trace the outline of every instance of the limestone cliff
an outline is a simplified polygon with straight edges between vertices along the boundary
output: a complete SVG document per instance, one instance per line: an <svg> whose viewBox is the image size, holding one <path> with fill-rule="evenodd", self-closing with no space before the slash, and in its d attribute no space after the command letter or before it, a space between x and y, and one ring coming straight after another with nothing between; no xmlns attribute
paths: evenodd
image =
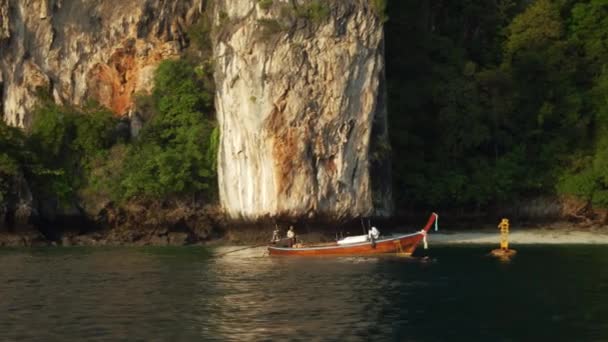
<svg viewBox="0 0 608 342"><path fill-rule="evenodd" d="M188 42L184 33L189 24L197 20L206 6L213 34L213 61L216 83L216 108L221 134L218 168L220 201L229 217L249 220L270 216L340 219L376 214L385 215L392 211L384 87L383 24L367 0L229 0L221 1L187 0L0 0L0 114L10 125L28 127L38 92L50 94L57 103L80 105L92 98L122 116L132 111L134 94L151 89L153 70L162 59L178 57Z"/></svg>
<svg viewBox="0 0 608 342"><path fill-rule="evenodd" d="M368 0L302 1L282 1L234 0L219 3L214 10L214 24L218 27L214 52L216 69L216 108L221 131L219 158L219 189L222 206L232 218L253 219L266 216L313 217L336 219L391 213L390 179L386 162L387 140L384 90L383 25ZM371 172L378 171L374 176L380 181L372 182Z"/></svg>
<svg viewBox="0 0 608 342"><path fill-rule="evenodd" d="M51 93L56 102L79 105L89 99L95 99L119 115L126 114L132 107L134 93L150 89L153 72L159 61L179 55L184 45L184 29L201 11L202 0L115 0L93 1L63 0L0 0L0 111L8 124L25 127L31 119L30 110L35 103L37 90Z"/></svg>

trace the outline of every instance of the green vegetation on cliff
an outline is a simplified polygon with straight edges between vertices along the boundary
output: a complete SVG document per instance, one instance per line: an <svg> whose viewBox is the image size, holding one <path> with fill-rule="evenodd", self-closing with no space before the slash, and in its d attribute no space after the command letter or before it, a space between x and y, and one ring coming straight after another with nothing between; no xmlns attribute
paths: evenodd
<svg viewBox="0 0 608 342"><path fill-rule="evenodd" d="M594 205L608 206L608 139L605 133L608 126L608 61L608 4L604 1L526 1L503 0L495 2L479 1L454 2L446 1L391 1L388 5L389 20L386 25L387 72L389 96L389 116L392 148L401 156L393 159L395 188L399 207L410 205L478 208L545 194L569 194L593 201Z"/></svg>
<svg viewBox="0 0 608 342"><path fill-rule="evenodd" d="M177 194L203 192L214 193L216 173L215 164L218 135L213 116L213 94L204 89L204 83L193 65L181 60L162 62L157 70L155 78L155 88L151 97L156 114L145 125L138 138L128 151L120 181L121 187L120 196L127 198L138 196L157 198Z"/></svg>
<svg viewBox="0 0 608 342"><path fill-rule="evenodd" d="M604 1L535 0L398 1L370 0L369 5L386 24L386 64L391 146L383 146L372 155L373 161L392 151L393 179L398 208L426 207L479 209L545 194L571 195L601 207L608 207L608 3ZM183 59L162 62L156 72L154 93L138 98L138 114L145 122L138 136L131 139L127 124L94 103L80 108L59 106L45 99L36 111L33 125L27 135L0 122L0 205L11 189L12 180L23 175L38 193L68 201L76 197L112 199L116 202L201 194L209 200L216 197L216 158L219 131L214 120L210 22L202 19L188 30L191 46ZM291 13L315 21L324 21L331 12L322 1L313 1ZM262 34L274 34L283 28L276 19L261 19ZM279 3L265 0L257 3L267 11Z"/></svg>
<svg viewBox="0 0 608 342"><path fill-rule="evenodd" d="M202 69L185 60L169 60L160 63L154 78L155 86L152 94L140 97L138 101L141 112L146 121L138 136L127 144L117 144L94 160L94 165L89 172L88 183L81 193L88 199L108 198L120 202L132 199L145 200L154 200L174 196L204 194L209 201L216 197L216 160L218 133L214 120L212 87L206 81L208 76Z"/></svg>
<svg viewBox="0 0 608 342"><path fill-rule="evenodd" d="M216 157L218 145L218 132L213 115L213 85L208 83L209 75L199 67L185 60L170 60L160 63L155 76L155 86L152 95L140 97L142 115L147 119L137 138L130 138L128 123L117 119L107 110L95 103L88 104L82 108L60 106L43 97L39 106L35 111L33 123L27 135L15 128L0 124L0 203L4 202L15 177L22 174L36 193L43 198L54 199L66 204L78 200L86 205L93 202L159 199L168 196L204 193L209 201L216 197Z"/></svg>
<svg viewBox="0 0 608 342"><path fill-rule="evenodd" d="M210 224L204 206L217 200L216 170L219 133L215 119L213 70L210 21L204 14L196 23L188 28L185 41L189 44L181 59L164 61L159 64L154 75L154 86L150 94L138 94L131 118L118 118L101 105L92 102L82 106L56 105L46 89L38 89L39 104L29 116L33 119L25 131L9 127L0 119L0 226L15 227L15 217L19 209L20 223L59 224L63 230L63 220L91 219L105 226L140 228L162 226L168 229L189 229L189 239L205 238L209 234ZM137 208L156 208L142 214ZM165 218L163 210L172 212L171 217ZM161 233L161 240L167 238Z"/></svg>
<svg viewBox="0 0 608 342"><path fill-rule="evenodd" d="M48 171L31 177L30 182L39 193L46 197L56 197L63 202L69 202L84 185L93 160L107 153L107 149L113 145L119 138L115 129L118 120L106 109L95 103L88 104L83 108L78 109L64 106L59 106L48 100L43 100L34 113L34 121L29 133L29 146L36 159Z"/></svg>
<svg viewBox="0 0 608 342"><path fill-rule="evenodd" d="M9 127L0 120L0 206L4 203L8 194L14 178L19 174L21 166L27 162L25 143L25 138L21 131L15 128Z"/></svg>

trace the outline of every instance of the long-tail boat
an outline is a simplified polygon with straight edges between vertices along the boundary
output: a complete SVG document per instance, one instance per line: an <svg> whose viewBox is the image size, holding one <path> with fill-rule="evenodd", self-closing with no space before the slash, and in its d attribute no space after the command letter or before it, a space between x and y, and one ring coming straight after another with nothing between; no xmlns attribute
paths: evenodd
<svg viewBox="0 0 608 342"><path fill-rule="evenodd" d="M269 255L296 256L312 256L335 255L361 255L384 254L391 253L408 256L413 253L422 240L426 247L426 236L428 231L435 222L435 230L437 230L438 214L432 213L424 227L418 232L407 234L400 234L384 237L380 236L377 240L367 240L362 242L348 243L347 244L336 242L317 245L301 246L297 244L292 247L288 247L268 246Z"/></svg>

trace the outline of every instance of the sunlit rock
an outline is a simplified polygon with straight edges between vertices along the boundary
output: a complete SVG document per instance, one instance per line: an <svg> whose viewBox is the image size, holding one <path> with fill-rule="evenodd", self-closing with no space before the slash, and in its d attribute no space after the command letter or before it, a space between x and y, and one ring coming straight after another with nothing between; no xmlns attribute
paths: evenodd
<svg viewBox="0 0 608 342"><path fill-rule="evenodd" d="M178 57L185 44L184 33L188 24L195 20L200 11L202 0L169 1L155 0L115 0L93 1L31 0L0 0L0 104L0 110L5 122L15 126L27 126L31 121L31 110L37 100L38 91L43 90L59 103L79 105L90 99L96 100L119 115L125 115L133 106L133 100L135 92L145 92L151 89L153 71L161 60ZM34 75L36 83L29 82Z"/></svg>
<svg viewBox="0 0 608 342"><path fill-rule="evenodd" d="M258 0L223 1L215 10L215 24L218 32L214 51L216 72L216 106L221 132L219 159L219 188L221 204L231 218L249 220L269 216L320 218L333 220L376 214L389 214L391 209L390 179L385 155L376 154L376 160L371 160L377 146L388 146L384 94L383 26L368 1L321 1L322 7L310 8L311 1L275 1L264 9Z"/></svg>

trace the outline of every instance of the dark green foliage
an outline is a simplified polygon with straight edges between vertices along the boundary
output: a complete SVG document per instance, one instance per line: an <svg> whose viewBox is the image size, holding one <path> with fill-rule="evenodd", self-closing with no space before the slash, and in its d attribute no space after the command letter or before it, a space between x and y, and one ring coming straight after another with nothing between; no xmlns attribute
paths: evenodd
<svg viewBox="0 0 608 342"><path fill-rule="evenodd" d="M557 187L560 193L573 195L590 201L593 205L606 208L608 204L608 73L607 65L608 49L608 4L604 1L590 1L578 3L573 6L569 29L570 37L569 41L577 48L579 63L579 85L584 87L578 91L584 109L590 113L588 119L590 123L586 139L581 139L578 153L572 155L569 159L566 170L562 171Z"/></svg>
<svg viewBox="0 0 608 342"><path fill-rule="evenodd" d="M398 206L409 204L448 206L483 205L494 199L499 192L503 198L512 191L513 184L504 179L511 173L501 169L501 182L494 181L493 174L498 171L498 162L509 165L516 155L508 153L501 144L510 143L510 132L500 124L504 119L501 115L508 113L509 99L500 98L503 92L511 90L509 73L484 70L484 65L495 61L500 45L494 42L499 26L503 22L497 8L487 3L470 1L465 4L442 2L433 7L430 1L389 2L388 11L392 19L386 26L387 36L387 69L391 142L394 152L393 167ZM429 20L436 22L432 31L428 25ZM475 39L470 38L470 32L476 32ZM488 98L488 94L496 94L497 98Z"/></svg>
<svg viewBox="0 0 608 342"><path fill-rule="evenodd" d="M273 4L273 0L258 0L258 3L260 7L261 8L265 10L266 10L270 9Z"/></svg>
<svg viewBox="0 0 608 342"><path fill-rule="evenodd" d="M2 206L15 178L25 176L37 198L57 199L63 203L78 201L85 209L95 213L110 200L121 201L133 199L157 199L166 196L190 195L204 193L211 201L216 195L216 176L219 133L214 120L213 100L214 90L211 54L210 26L204 14L188 32L190 46L183 59L165 61L160 64L155 75L153 95L136 95L137 113L144 122L139 138L131 141L126 133L126 125L97 103L89 103L83 107L57 106L46 92L39 91L40 104L33 114L33 122L26 135L19 129L8 127L0 119L0 206Z"/></svg>
<svg viewBox="0 0 608 342"><path fill-rule="evenodd" d="M32 172L31 182L39 193L66 201L80 196L86 205L93 206L108 199L127 200L135 197L146 199L175 195L205 192L210 196L215 196L216 163L219 134L213 119L213 83L209 84L210 74L204 71L204 66L196 66L185 60L163 61L156 70L154 94L137 96L137 103L146 122L137 140L129 144L117 139L116 128L118 122L110 112L95 104L90 104L80 109L59 106L45 100L37 110L30 134L29 145L39 163L38 172ZM10 176L16 172L14 158L0 153L0 173ZM0 132L5 136L19 131L5 127ZM13 144L21 140L14 137L0 140L0 145L6 140ZM0 183L0 191L5 188Z"/></svg>
<svg viewBox="0 0 608 342"><path fill-rule="evenodd" d="M261 33L264 38L268 38L275 34L279 33L284 30L281 24L278 20L274 19L267 19L263 18L265 19L258 19L258 23L259 23L262 29Z"/></svg>
<svg viewBox="0 0 608 342"><path fill-rule="evenodd" d="M65 158L69 155L76 155L76 158L82 158L87 159L92 158L108 149L115 141L114 129L117 121L109 111L95 103L91 103L80 110L68 107L59 106L49 102L45 102L37 108L34 117L34 122L31 128L31 140L36 150L50 160Z"/></svg>
<svg viewBox="0 0 608 342"><path fill-rule="evenodd" d="M203 14L199 20L191 26L189 27L187 32L190 40L191 46L195 48L197 51L204 52L208 53L209 55L212 50L212 42L211 38L212 26L210 21L206 14Z"/></svg>
<svg viewBox="0 0 608 342"><path fill-rule="evenodd" d="M99 209L99 205L105 204L108 200L115 199L120 199L123 189L121 186L121 180L127 155L129 151L129 145L118 143L110 148L107 152L92 159L89 163L87 175L87 183L77 190L82 204L85 209L94 209L90 211L95 215L95 209Z"/></svg>
<svg viewBox="0 0 608 342"><path fill-rule="evenodd" d="M597 206L608 207L608 18L608 2L601 0L572 1L566 0L525 0L402 1L370 0L369 6L382 21L392 18L385 24L388 103L391 145L373 145L369 153L373 164L392 154L393 177L398 207L482 208L542 194L565 194L585 199ZM219 129L213 119L213 86L210 33L213 28L203 16L188 32L191 48L184 60L163 62L158 69L153 95L137 97L137 108L146 123L140 136L133 142L118 141L115 132L116 120L106 111L95 105L77 109L53 105L46 93L41 107L37 110L29 139L18 131L0 123L0 202L7 193L11 178L21 173L31 180L35 187L64 198L79 194L124 200L135 198L153 198L200 193L215 197ZM329 18L331 8L326 1L314 0L287 5L269 0L258 0L259 8L281 12L277 19L260 19L261 34L267 37L281 32L300 17L318 23ZM220 12L222 26L228 27L228 14Z"/></svg>
<svg viewBox="0 0 608 342"><path fill-rule="evenodd" d="M327 19L329 17L330 11L329 5L325 1L317 0L312 0L296 8L296 14L298 17L305 18L312 21L317 23Z"/></svg>
<svg viewBox="0 0 608 342"><path fill-rule="evenodd" d="M395 188L400 205L428 205L448 207L480 207L537 195L557 192L581 197L601 206L608 206L608 139L604 138L608 132L608 77L604 77L608 58L608 2L595 0L578 2L541 0L531 2L506 0L494 2L469 0L464 2L424 1L389 2L388 9L391 19L386 26L387 69L391 144L400 157L393 160Z"/></svg>
<svg viewBox="0 0 608 342"><path fill-rule="evenodd" d="M210 168L213 173L217 174L217 166L218 154L220 138L220 133L219 129L216 125L211 132L209 136L209 144L207 148L206 155L206 161Z"/></svg>
<svg viewBox="0 0 608 342"><path fill-rule="evenodd" d="M183 60L176 61L165 61L160 64L155 75L155 86L153 95L157 114L145 125L138 140L128 151L120 181L121 187L121 197L125 199L135 197L158 198L169 195L202 192L215 193L215 160L217 145L217 135L211 114L213 110L213 94L207 91L194 66Z"/></svg>
<svg viewBox="0 0 608 342"><path fill-rule="evenodd" d="M383 23L389 20L386 12L387 10L387 1L389 0L370 0L370 3L375 13L378 17Z"/></svg>
<svg viewBox="0 0 608 342"><path fill-rule="evenodd" d="M92 160L87 184L81 191L87 205L92 207L106 199L125 201L135 198L142 199L160 199L170 196L179 196L204 193L209 200L216 196L216 164L219 135L213 117L213 99L212 86L206 83L208 75L186 60L170 60L160 63L155 75L155 86L152 95L138 97L139 110L145 110L146 122L137 139L129 145L119 144L113 146L107 153Z"/></svg>
<svg viewBox="0 0 608 342"><path fill-rule="evenodd" d="M24 161L22 153L23 153L25 144L25 139L22 133L17 129L7 126L4 122L0 120L0 206L3 205L11 184L11 180L20 172L20 164Z"/></svg>
<svg viewBox="0 0 608 342"><path fill-rule="evenodd" d="M17 161L12 158L6 153L0 153L0 205L2 205L8 193L11 181L13 177L17 174L18 170L18 166Z"/></svg>
<svg viewBox="0 0 608 342"><path fill-rule="evenodd" d="M30 135L30 147L45 171L32 175L32 183L36 190L47 196L53 196L63 201L67 201L75 196L77 190L86 183L86 175L91 161L106 153L107 149L114 144L116 140L115 129L117 121L108 110L94 103L87 104L84 108L80 109L59 106L49 101L43 101L41 105L36 109Z"/></svg>
<svg viewBox="0 0 608 342"><path fill-rule="evenodd" d="M517 53L543 53L545 49L551 48L554 44L562 39L563 35L563 26L558 7L553 4L550 0L538 0L532 4L522 13L514 18L510 25L506 27L507 35L507 39L505 43L505 58L507 63L516 58Z"/></svg>
<svg viewBox="0 0 608 342"><path fill-rule="evenodd" d="M83 110L82 114L74 116L75 134L75 138L73 142L74 148L85 158L87 162L91 159L99 155L104 153L116 142L117 138L115 129L118 121L109 110L102 107L96 103L89 103Z"/></svg>

